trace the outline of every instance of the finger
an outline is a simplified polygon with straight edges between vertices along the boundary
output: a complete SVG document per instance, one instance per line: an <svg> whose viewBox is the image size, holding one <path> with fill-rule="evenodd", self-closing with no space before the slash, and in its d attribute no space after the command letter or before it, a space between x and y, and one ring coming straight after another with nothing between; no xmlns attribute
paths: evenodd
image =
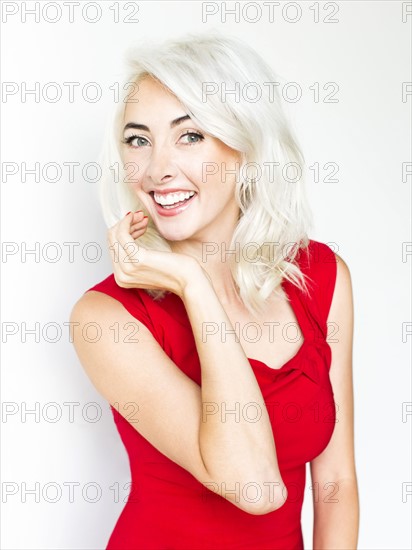
<svg viewBox="0 0 412 550"><path fill-rule="evenodd" d="M141 228L143 229L138 229L131 233L131 237L135 240L136 240L142 236L145 232L146 228Z"/></svg>
<svg viewBox="0 0 412 550"><path fill-rule="evenodd" d="M134 231L142 229L147 227L148 218L149 217L145 216L143 218L131 224L130 229L130 233L131 235Z"/></svg>
<svg viewBox="0 0 412 550"><path fill-rule="evenodd" d="M134 212L130 212L122 219L121 219L115 228L114 232L114 236L122 247L126 250L128 244L132 241L130 232L132 231L133 221L136 214Z"/></svg>
<svg viewBox="0 0 412 550"><path fill-rule="evenodd" d="M134 253L137 250L127 246L131 242L131 238L135 239L141 236L147 228L148 220L148 216L143 216L143 211L138 211L136 212L128 212L125 217L116 224L109 230L110 234L109 247L117 253L114 258L117 262L121 261L124 257L119 247L124 247L126 258L128 255L127 250ZM132 222L137 218L136 222ZM132 255L136 258L135 254Z"/></svg>
<svg viewBox="0 0 412 550"><path fill-rule="evenodd" d="M145 213L141 210L137 210L139 211L127 213L130 214L131 214L131 223L135 223L143 218L144 214Z"/></svg>
<svg viewBox="0 0 412 550"><path fill-rule="evenodd" d="M131 211L108 231L108 241L115 270L125 272L133 266L133 264L139 261L139 250L140 246L137 246L129 232L130 222L133 213Z"/></svg>
<svg viewBox="0 0 412 550"><path fill-rule="evenodd" d="M129 275L131 270L139 263L139 258L142 251L141 246L137 246L130 235L128 241L124 247L117 241L115 236L110 238L110 249L114 271L118 276L125 275Z"/></svg>

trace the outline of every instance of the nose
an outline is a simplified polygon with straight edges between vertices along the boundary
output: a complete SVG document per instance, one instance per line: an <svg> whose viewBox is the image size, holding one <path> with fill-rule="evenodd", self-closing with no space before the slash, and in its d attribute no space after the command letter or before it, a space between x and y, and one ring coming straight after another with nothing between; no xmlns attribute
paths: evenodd
<svg viewBox="0 0 412 550"><path fill-rule="evenodd" d="M176 175L177 169L173 161L171 149L166 145L155 145L152 149L150 159L146 169L146 175L152 182L156 184L173 179Z"/></svg>

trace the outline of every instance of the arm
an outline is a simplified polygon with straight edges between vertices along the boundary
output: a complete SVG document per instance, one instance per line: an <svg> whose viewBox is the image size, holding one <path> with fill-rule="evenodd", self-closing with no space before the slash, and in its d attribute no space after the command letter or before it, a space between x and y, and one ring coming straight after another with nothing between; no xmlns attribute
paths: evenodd
<svg viewBox="0 0 412 550"><path fill-rule="evenodd" d="M186 255L138 248L130 240L130 236L136 240L145 230L145 223L138 214L133 217L129 214L109 230L108 236L112 251L117 250L113 266L116 283L125 288L154 288L165 289L178 295L183 300L192 326L202 371L202 388L186 376L166 354L147 328L128 313L120 303L105 294L91 291L85 294L72 309L71 322L78 323L74 338L74 346L81 362L98 391L112 404L136 403L138 407L138 420L133 427L163 454L184 468L208 488L230 501L236 506L252 514L265 514L282 506L287 493L280 475L273 436L268 413L252 368L239 342L235 340L224 342L220 341L220 332L204 341L202 331L206 323L231 325L208 277L196 260ZM111 328L114 319L122 326L131 323L138 327L139 342L111 342ZM89 342L84 336L83 326L98 319L103 336L96 342ZM240 411L254 403L261 418L251 423L246 415L221 414L224 407L229 411L236 407ZM246 484L254 484L253 497L248 496ZM257 489L260 497L256 502L252 501Z"/></svg>
<svg viewBox="0 0 412 550"><path fill-rule="evenodd" d="M74 332L74 346L82 364L97 390L112 404L119 403L120 412L126 403L136 403L138 407L137 422L132 426L162 453L192 474L196 479L240 508L252 514L262 514L270 512L283 504L283 497L272 498L269 484L279 483L274 495L282 494L283 483L278 469L274 442L267 411L251 367L240 345L233 340L222 344L218 337L202 342L202 325L204 321L219 323L229 321L211 285L198 270L189 277L190 281L198 280L197 286L186 285L183 296L193 328L202 368L202 384L201 388L181 371L166 354L147 328L128 313L118 301L99 292L89 291L74 306L70 321L79 324ZM221 405L224 401L229 411L238 401L241 411L244 403L257 402L262 412L261 420L254 423L247 423L241 414L239 423L234 422L233 415L228 414L226 422L221 420ZM113 342L111 327L114 318L122 326L129 322L138 326L138 342ZM82 326L98 319L103 335L97 342L92 343L83 337ZM244 498L243 484L251 482L260 485L262 497L256 504ZM219 404L219 413L204 418L205 402Z"/></svg>
<svg viewBox="0 0 412 550"><path fill-rule="evenodd" d="M338 325L337 342L331 342L332 358L330 377L337 409L336 416L337 422L329 444L323 452L311 462L310 467L313 487L314 517L313 550L355 550L357 546L359 523L359 502L354 453L354 417L352 367L353 321L353 303L351 279L349 270L342 258L335 254L337 262L337 276L334 294L328 320Z"/></svg>
<svg viewBox="0 0 412 550"><path fill-rule="evenodd" d="M233 329L231 323L216 295L211 282L203 274L194 278L197 282L186 287L182 298L190 320L202 369L202 379L201 396L203 414L199 429L199 449L210 475L220 486L226 484L229 489L238 484L241 492L245 484L252 483L261 493L262 506L269 511L279 507L285 502L281 496L286 490L279 471L273 434L269 417L260 389L250 364L241 346L232 334L222 342L222 325ZM252 421L248 419L247 406L253 406ZM256 413L259 421L253 421ZM278 483L275 489L272 483ZM208 326L215 330L208 331Z"/></svg>

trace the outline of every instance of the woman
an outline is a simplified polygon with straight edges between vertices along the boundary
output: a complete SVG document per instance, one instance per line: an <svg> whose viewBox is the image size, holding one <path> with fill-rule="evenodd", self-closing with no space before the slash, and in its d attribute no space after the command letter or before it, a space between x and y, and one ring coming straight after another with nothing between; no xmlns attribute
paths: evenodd
<svg viewBox="0 0 412 550"><path fill-rule="evenodd" d="M305 488L305 464L310 461L314 510L314 549L356 548L358 529L358 501L353 436L352 341L353 313L350 273L344 261L328 245L307 238L311 220L301 178L302 155L283 114L273 72L254 50L240 40L209 33L147 46L131 52L131 69L124 88L124 100L118 103L103 160L107 172L102 184L102 202L114 272L86 292L74 306L70 320L83 326L98 321L102 332L98 341L90 341L85 330L78 331L74 344L82 365L98 391L109 401L119 433L129 454L133 488L108 543L107 550L190 549L302 549L304 545L300 517ZM327 323L332 324L334 339L327 343Z"/></svg>

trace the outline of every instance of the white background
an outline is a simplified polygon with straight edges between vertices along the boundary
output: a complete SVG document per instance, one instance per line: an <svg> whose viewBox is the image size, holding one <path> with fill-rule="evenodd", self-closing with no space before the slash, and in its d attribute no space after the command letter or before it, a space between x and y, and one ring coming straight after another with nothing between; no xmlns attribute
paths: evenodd
<svg viewBox="0 0 412 550"><path fill-rule="evenodd" d="M309 166L334 162L339 165L336 184L322 181L327 173L321 168L321 181L308 180L308 192L317 227L311 238L331 244L347 263L352 274L355 308L354 366L356 455L361 511L359 549L411 549L409 521L411 497L402 496L412 478L410 467L410 416L402 418L403 404L410 401L410 339L402 342L402 325L411 321L409 288L411 256L402 258L402 243L410 241L410 176L402 182L402 163L409 162L411 94L402 102L402 82L410 82L410 23L402 22L402 2L338 2L337 24L322 21L332 10L319 3L320 22L314 23L313 2L300 2L301 18L293 24L282 17L282 5L275 8L275 21L270 23L268 9L261 3L262 18L252 24L257 10L251 5L237 23L232 14L222 23L222 5L215 4L219 12L202 22L202 2L146 2L119 4L120 21L115 23L111 2L100 2L101 18L97 23L87 22L78 7L72 24L62 3L62 19L52 24L56 11L51 4L43 17L44 2L40 2L40 22L30 15L23 22L23 7L32 8L34 2L3 2L2 47L2 81L18 83L18 93L2 97L2 162L16 163L18 174L2 178L2 242L16 253L2 257L2 296L3 359L2 374L2 549L103 549L123 507L130 478L127 456L116 430L107 402L97 393L78 362L66 325L73 305L82 293L111 273L111 262L106 246L106 231L97 198L97 185L82 178L81 167L97 160L106 118L114 97L109 89L122 73L124 52L137 37L165 38L215 28L249 41L286 81L298 82L303 96L297 103L286 103ZM72 182L66 170L56 183L29 175L23 184L21 170L23 161L30 168L52 162L79 162ZM48 82L59 82L64 96L56 104L20 94L24 81L30 89L39 81L41 92ZM312 497L308 477L303 513L305 548L311 548ZM30 328L53 323L63 331L59 341L50 343L57 333L51 329L36 342L32 334L23 342L23 322ZM93 104L82 98L81 89L89 82L97 82L103 91L101 100ZM81 254L83 247L92 241L100 246L102 257L96 263ZM324 103L326 82L339 84L338 103ZM55 251L43 247L54 241L63 252L59 262L48 261ZM64 82L80 82L71 104ZM94 488L81 495L87 483L99 484L102 494L96 503ZM90 421L96 411L86 405L95 401L103 414L98 422ZM38 241L41 255L20 255L24 246L32 250ZM136 5L138 22L124 23L124 18ZM310 85L320 83L321 100L316 103ZM60 420L51 422L56 410L45 406L55 402L62 413ZM38 482L38 502L32 493L23 499L24 488L33 489ZM23 415L24 407L33 410L37 401L40 414ZM70 261L67 242L75 242L74 261ZM70 482L77 483L71 503L67 486ZM68 403L79 403L70 422ZM63 491L58 502L51 502L57 493L49 483ZM6 18L5 4L19 12ZM292 20L296 14L292 5L284 14ZM85 15L93 19L96 12L92 5ZM6 336L12 326L18 332ZM85 248L92 258L95 250Z"/></svg>

